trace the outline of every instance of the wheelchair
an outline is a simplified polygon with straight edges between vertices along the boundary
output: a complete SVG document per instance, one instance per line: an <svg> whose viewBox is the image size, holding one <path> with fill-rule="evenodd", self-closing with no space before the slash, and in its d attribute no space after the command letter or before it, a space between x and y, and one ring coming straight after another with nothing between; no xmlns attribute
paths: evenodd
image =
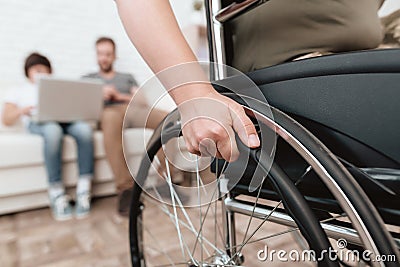
<svg viewBox="0 0 400 267"><path fill-rule="evenodd" d="M398 103L400 78L400 48L343 53L284 63L250 72L245 75L260 89L268 104L245 96L247 88L231 93L230 85L237 84L235 75L228 75L220 64L210 70L213 84L218 91L242 104L248 116L253 120L260 135L262 146L258 149L248 149L237 139L240 155L239 160L229 163L214 158L207 170L200 168L198 156L193 162L193 182L198 187L193 193L199 204L187 208L179 191L173 184L168 160L166 176L167 196L156 193L159 199L169 198L170 204L155 201L142 189L154 164L159 164L158 152L171 142L181 143L181 127L179 113L174 110L154 132L147 145L147 150L135 178L130 214L130 249L132 266L281 266L286 265L311 266L302 256L313 256L307 260L319 266L370 266L400 266L400 107ZM211 62L225 63L224 52L226 45L223 35L224 23L265 2L257 0L248 0L224 6L219 0L206 1L210 55ZM206 172L214 175L215 185L208 195L201 192L203 184L201 177ZM166 218L159 221L153 219L161 214ZM274 147L267 145L275 137ZM271 251L275 252L275 263L271 258ZM286 250L271 250L275 246Z"/></svg>

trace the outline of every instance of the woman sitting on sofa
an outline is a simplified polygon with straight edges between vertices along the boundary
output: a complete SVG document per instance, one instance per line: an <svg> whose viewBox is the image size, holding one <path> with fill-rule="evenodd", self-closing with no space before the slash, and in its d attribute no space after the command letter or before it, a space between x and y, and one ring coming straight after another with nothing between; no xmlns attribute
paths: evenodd
<svg viewBox="0 0 400 267"><path fill-rule="evenodd" d="M10 126L16 123L21 119L24 124L30 133L37 134L43 137L44 141L44 154L45 164L48 176L50 205L53 217L57 220L63 220L70 219L73 214L73 210L70 204L69 198L66 194L61 178L63 137L64 134L69 134L75 139L78 146L79 177L77 188L75 214L78 217L82 217L88 214L90 210L90 195L91 181L93 174L93 148L92 129L88 124L80 121L70 123L44 122L39 123L31 120L32 115L34 114L38 99L38 88L37 83L38 77L52 74L51 62L44 56L34 52L25 59L25 74L28 79L25 85L15 90L12 90L6 99L2 114L2 120L4 124Z"/></svg>

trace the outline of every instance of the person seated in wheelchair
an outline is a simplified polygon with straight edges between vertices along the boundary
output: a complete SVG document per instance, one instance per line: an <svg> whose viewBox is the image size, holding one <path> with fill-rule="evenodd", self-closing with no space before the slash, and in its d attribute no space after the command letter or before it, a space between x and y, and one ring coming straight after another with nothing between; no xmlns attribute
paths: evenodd
<svg viewBox="0 0 400 267"><path fill-rule="evenodd" d="M382 41L383 35L382 27L378 15L378 11L384 1L380 0L328 1L319 0L315 1L303 0L294 2L289 0L271 0L232 21L231 30L233 42L232 65L242 71L246 72L289 61L304 55L316 55L320 54L371 49L378 47Z"/></svg>
<svg viewBox="0 0 400 267"><path fill-rule="evenodd" d="M310 53L343 52L376 48L380 43L383 37L381 26L377 13L383 1L379 0L326 1L318 0L270 0L248 13L229 22L224 29L230 31L232 49L227 54L228 64L247 72L286 62ZM361 249L373 249L374 254L398 255L398 251L377 210L359 185L335 155L326 150L324 145L284 113L277 112L276 125L282 126L282 122L287 127L275 132L291 145L299 140L292 134L291 140L285 133L296 133L307 141L299 144L315 149L309 153L317 159L308 161L307 153L297 153L301 161L306 163L294 182L286 173L279 168L271 168L268 178L275 183L275 191L281 201L269 212L265 212L262 218L266 220L282 202L290 215L296 222L311 248L321 250L330 247L330 241L321 226L327 218L332 219L330 212L341 216L345 214L350 220L354 228L362 239ZM184 139L189 152L200 155L204 153L203 140L212 140L216 149L216 156L231 162L237 160L239 153L232 133L236 132L242 142L250 148L260 147L260 142L256 129L241 105L229 98L218 93L210 83L187 83L177 87L167 87L177 82L164 77L162 81L179 108L180 120ZM156 73L180 64L195 62L196 58L181 33L168 1L149 0L145 1L116 0L121 18L127 32L132 41L150 67ZM302 177L308 174L310 168L327 185L335 200L341 204L339 209L315 213L312 209L316 208L306 194L294 199L290 192L304 192L297 188L284 187L277 182L290 180L287 185L296 187L297 182L303 182ZM138 188L132 201L131 226L131 252L133 266L141 266L140 235L137 230L141 228L142 221L137 218L141 215L140 192ZM217 111L209 120L210 106L203 103L206 100L221 103ZM318 266L339 266L338 262L324 258L324 264ZM190 70L192 74L201 76L200 66L197 70L192 64ZM237 248L236 243L228 241L223 248ZM236 190L232 197L228 196L231 203L235 202L235 194L243 194ZM148 151L155 151L156 143L150 143ZM291 99L291 104L303 100L296 96ZM337 175L331 179L325 175L333 172ZM291 162L292 158L284 157L283 163ZM234 266L241 266L241 260L234 261ZM234 1L222 1L224 7ZM250 211L256 206L257 202L248 206ZM196 261L188 261L183 254L184 263L192 263ZM278 157L274 162L283 167ZM315 241L325 243L320 246L312 243ZM318 184L310 186L319 191ZM394 201L399 198L396 194L392 194ZM288 100L283 98L279 100L283 103ZM306 109L307 105L297 106ZM295 85L292 92L299 88ZM398 205L393 210L398 211ZM239 254L234 252L233 257Z"/></svg>
<svg viewBox="0 0 400 267"><path fill-rule="evenodd" d="M380 43L383 37L380 21L377 13L384 0L325 1L321 0L316 1L304 0L294 2L289 0L271 0L237 19L232 22L233 53L231 65L245 72L272 65L281 63L312 52L340 52L376 48ZM172 66L197 60L181 32L169 4L163 1L147 1L146 4L136 1L116 0L120 16L130 38L147 63L155 73ZM213 140L217 148L217 155L229 161L238 158L238 152L235 145L226 141L229 137L225 129L235 130L243 142L250 147L258 147L260 143L254 127L239 104L217 93L211 85L202 84L195 87L187 85L169 91L178 106L186 101L196 101L196 99L205 97L219 102L227 108L216 115L223 124L218 124L204 119L202 115L208 112L207 107L187 108L182 115L184 128L183 133L189 151L195 154L200 154L200 143L204 138ZM228 118L234 117L238 118L234 121ZM227 4L232 1L221 1ZM199 118L194 121L190 118ZM149 19L157 17L154 21Z"/></svg>

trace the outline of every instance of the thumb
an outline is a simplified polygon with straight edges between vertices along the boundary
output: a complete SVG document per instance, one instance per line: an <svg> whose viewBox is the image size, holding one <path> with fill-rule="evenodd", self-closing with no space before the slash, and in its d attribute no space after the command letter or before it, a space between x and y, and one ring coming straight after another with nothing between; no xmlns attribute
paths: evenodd
<svg viewBox="0 0 400 267"><path fill-rule="evenodd" d="M257 132L254 125L247 115L246 114L241 106L240 106L236 109L232 109L231 111L231 115L234 129L237 133L242 142L251 148L255 148L260 146L260 141L258 137Z"/></svg>

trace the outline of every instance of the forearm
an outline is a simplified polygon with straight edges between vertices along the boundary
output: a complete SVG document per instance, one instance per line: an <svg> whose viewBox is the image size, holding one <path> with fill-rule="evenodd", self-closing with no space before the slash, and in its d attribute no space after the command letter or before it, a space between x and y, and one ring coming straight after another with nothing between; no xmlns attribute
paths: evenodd
<svg viewBox="0 0 400 267"><path fill-rule="evenodd" d="M115 98L119 101L128 102L130 102L132 98L132 95L128 94L125 94L119 93L117 98Z"/></svg>
<svg viewBox="0 0 400 267"><path fill-rule="evenodd" d="M2 113L2 123L7 126L11 126L16 123L19 119L21 117L22 113L20 109L16 107L12 107L8 105L10 104L6 104Z"/></svg>
<svg viewBox="0 0 400 267"><path fill-rule="evenodd" d="M168 0L117 0L118 7L121 19L130 38L139 52L153 71L157 73L168 68L185 63L198 61L189 46L180 30ZM197 96L202 96L214 90L210 85L197 86L195 91L183 87L168 91L178 104ZM206 77L200 67L192 63L189 68L191 68L190 75L204 82ZM182 76L180 77L163 77L162 83L169 89L175 88Z"/></svg>
<svg viewBox="0 0 400 267"><path fill-rule="evenodd" d="M172 66L186 62L197 61L195 56L186 42L181 32L174 16L168 0L117 0L118 7L121 19L130 38L140 53L155 73Z"/></svg>

